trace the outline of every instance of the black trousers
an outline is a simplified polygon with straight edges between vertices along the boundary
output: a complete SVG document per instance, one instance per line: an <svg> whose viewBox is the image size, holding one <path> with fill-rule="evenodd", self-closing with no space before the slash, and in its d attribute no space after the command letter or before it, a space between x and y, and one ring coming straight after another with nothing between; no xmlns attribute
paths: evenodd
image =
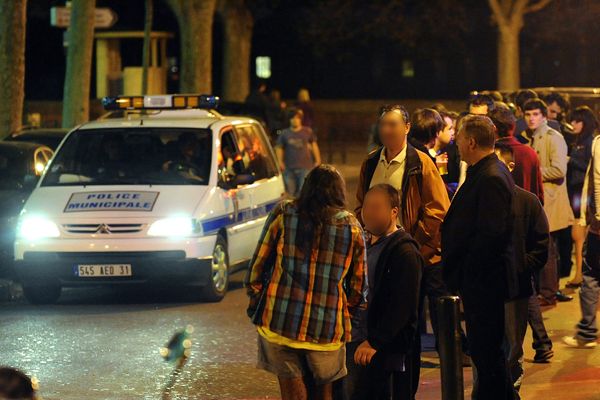
<svg viewBox="0 0 600 400"><path fill-rule="evenodd" d="M410 400L414 399L412 392L412 380L410 363L407 362L405 371L393 371L387 370L382 366L385 355L377 352L369 365L365 367L358 365L354 362L354 354L360 342L353 342L346 345L346 363L348 371L348 375L344 378L343 388L344 392L343 398L349 400ZM335 399L342 398L336 393Z"/></svg>
<svg viewBox="0 0 600 400"><path fill-rule="evenodd" d="M487 293L479 289L475 291L463 290L461 294L464 306L468 342L472 360L477 368L478 380L478 386L472 397L481 400L501 400L514 399L514 391L510 379L506 360L503 350L505 310L503 297L494 293Z"/></svg>

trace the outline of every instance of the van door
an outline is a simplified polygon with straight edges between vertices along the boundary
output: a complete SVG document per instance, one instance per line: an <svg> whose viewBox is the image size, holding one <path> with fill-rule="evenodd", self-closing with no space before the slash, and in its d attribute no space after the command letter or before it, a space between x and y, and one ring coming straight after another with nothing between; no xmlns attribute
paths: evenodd
<svg viewBox="0 0 600 400"><path fill-rule="evenodd" d="M258 238L268 214L271 210L282 198L284 191L282 180L276 163L274 154L269 144L261 126L257 124L238 125L234 128L242 157L249 170L253 175L255 180L254 185L256 188L254 192L251 218L255 220L256 237Z"/></svg>
<svg viewBox="0 0 600 400"><path fill-rule="evenodd" d="M233 204L233 217L231 223L227 228L230 265L234 265L251 257L254 251L258 239L256 236L256 229L250 217L252 213L253 198L255 191L255 186L251 183L241 183L229 190L224 191L223 195L232 200ZM243 159L235 133L231 129L223 132L221 136L221 144L219 162L219 181L228 180L233 182L237 178L248 174L247 167Z"/></svg>

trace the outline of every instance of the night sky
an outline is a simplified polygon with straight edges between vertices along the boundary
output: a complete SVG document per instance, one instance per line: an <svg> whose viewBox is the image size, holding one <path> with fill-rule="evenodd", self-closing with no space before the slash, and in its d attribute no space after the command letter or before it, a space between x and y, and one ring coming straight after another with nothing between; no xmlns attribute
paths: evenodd
<svg viewBox="0 0 600 400"><path fill-rule="evenodd" d="M256 19L253 40L253 57L264 55L272 57L272 77L268 83L270 87L281 89L284 97L293 97L300 86L309 87L314 97L325 98L464 98L470 90L495 88L496 79L495 27L491 23L487 1L465 0L458 2L446 1L451 7L438 14L433 9L428 17L442 31L442 35L428 37L416 44L406 45L396 39L377 37L328 45L320 43L306 33L314 17L315 1L280 1L265 2L255 10ZM599 24L578 11L571 16L564 8L566 4L577 11L577 5L586 5L586 0L556 0L555 4L535 15L528 16L521 37L522 86L598 86L600 66L593 45ZM63 29L50 27L50 6L63 6L65 1L29 0L26 57L26 99L31 100L61 100L65 68L65 53L62 45ZM112 30L143 30L144 0L97 0L97 7L111 7L120 17ZM162 0L155 0L154 29L179 33L175 17ZM221 24L218 17L215 21L213 71L214 93L219 95L222 39ZM123 65L141 65L141 41L122 45ZM169 42L169 57L179 57L178 37ZM413 67L414 77L402 77L407 62ZM92 81L92 97L95 86Z"/></svg>

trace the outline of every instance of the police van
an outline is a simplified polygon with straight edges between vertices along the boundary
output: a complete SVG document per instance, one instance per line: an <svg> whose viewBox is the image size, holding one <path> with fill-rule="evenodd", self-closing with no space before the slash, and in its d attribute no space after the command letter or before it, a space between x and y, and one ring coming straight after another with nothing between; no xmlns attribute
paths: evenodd
<svg viewBox="0 0 600 400"><path fill-rule="evenodd" d="M162 95L106 98L102 101L109 114L101 119L79 126L66 136L23 209L19 218L15 246L15 267L26 297L32 303L53 303L59 299L62 286L148 284L188 287L205 301L220 301L226 293L230 274L246 266L252 256L268 213L284 196L284 184L273 150L261 125L253 119L242 117L223 117L216 110L218 97L202 95Z"/></svg>

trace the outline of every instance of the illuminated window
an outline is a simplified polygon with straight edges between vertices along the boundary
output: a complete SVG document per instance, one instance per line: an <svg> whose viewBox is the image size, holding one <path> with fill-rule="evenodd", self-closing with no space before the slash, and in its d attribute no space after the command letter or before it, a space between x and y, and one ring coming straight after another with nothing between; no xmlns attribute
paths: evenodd
<svg viewBox="0 0 600 400"><path fill-rule="evenodd" d="M271 58L267 56L258 56L260 57L256 57L256 76L259 78L263 79L267 79L271 77Z"/></svg>
<svg viewBox="0 0 600 400"><path fill-rule="evenodd" d="M414 67L412 60L403 60L402 65L402 77L405 78L413 78L415 74Z"/></svg>

